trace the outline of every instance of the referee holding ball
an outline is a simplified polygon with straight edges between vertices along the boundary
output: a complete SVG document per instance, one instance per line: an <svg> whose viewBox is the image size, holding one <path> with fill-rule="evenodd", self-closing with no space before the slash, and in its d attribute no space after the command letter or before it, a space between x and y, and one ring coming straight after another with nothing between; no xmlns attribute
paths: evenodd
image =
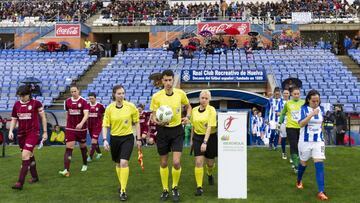
<svg viewBox="0 0 360 203"><path fill-rule="evenodd" d="M113 87L112 95L114 102L112 103L106 108L105 113L103 120L103 128L102 132L104 143L104 147L107 152L110 148L111 152L112 159L116 164L116 170L120 185L121 190L120 193L120 201L126 201L127 199L126 188L128 180L129 174L129 167L128 162L131 156L133 149L134 144L133 127L133 123L136 127L137 145L140 150L142 144L141 140L139 118L139 114L138 110L134 104L124 100L125 96L125 91L122 85L117 85ZM109 127L110 129L110 146L107 140L107 136Z"/></svg>
<svg viewBox="0 0 360 203"><path fill-rule="evenodd" d="M150 107L152 114L152 121L157 124L157 147L160 158L160 173L163 190L159 201L166 201L169 195L168 176L169 176L168 161L168 153L172 151L173 153L172 181L172 189L173 201L177 202L181 199L178 190L178 185L181 173L181 168L180 161L183 147L184 137L184 133L183 124L188 124L191 114L191 110L192 110L185 92L179 89L173 88L174 78L174 74L172 70L166 70L162 72L162 81L164 88L153 95ZM160 123L156 117L156 112L159 107L164 105L169 106L173 112L173 117L169 123ZM182 106L185 106L186 112L186 117L181 118L181 114Z"/></svg>
<svg viewBox="0 0 360 203"><path fill-rule="evenodd" d="M217 155L217 130L216 111L214 107L209 104L211 97L211 93L207 90L203 90L200 94L200 105L194 108L192 111L191 123L193 124L191 135L191 142L194 147L195 161L195 176L197 187L195 195L200 197L203 193L203 179L204 171L203 166L204 162L204 158L206 158L207 166L207 172L209 184L212 185L214 184L213 175L213 171L215 160L214 160Z"/></svg>

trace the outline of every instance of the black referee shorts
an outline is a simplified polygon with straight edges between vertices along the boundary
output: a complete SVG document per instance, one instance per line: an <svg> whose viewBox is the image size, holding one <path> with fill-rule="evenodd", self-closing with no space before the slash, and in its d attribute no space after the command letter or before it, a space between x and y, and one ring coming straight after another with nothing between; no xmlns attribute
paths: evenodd
<svg viewBox="0 0 360 203"><path fill-rule="evenodd" d="M132 150L133 152L134 142L134 138L133 134L128 134L130 135L122 136L111 136L110 139L110 148L111 152L112 160L117 163L120 163L120 159L129 160L131 156Z"/></svg>
<svg viewBox="0 0 360 203"><path fill-rule="evenodd" d="M171 127L157 126L157 149L160 156L165 155L172 151L173 152L182 152L183 148L184 136L185 136L184 129L182 125L179 125L175 127Z"/></svg>
<svg viewBox="0 0 360 203"><path fill-rule="evenodd" d="M218 148L218 144L217 133L214 133L210 135L208 140L207 143L207 147L205 152L201 152L201 146L203 142L205 135L199 135L195 133L194 134L193 139L194 155L197 156L205 156L205 158L209 159L213 159L216 157L217 157Z"/></svg>

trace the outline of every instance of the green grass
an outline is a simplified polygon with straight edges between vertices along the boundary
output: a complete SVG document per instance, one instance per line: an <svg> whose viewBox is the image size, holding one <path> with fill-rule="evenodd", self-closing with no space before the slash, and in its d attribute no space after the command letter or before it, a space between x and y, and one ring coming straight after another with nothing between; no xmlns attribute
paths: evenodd
<svg viewBox="0 0 360 203"><path fill-rule="evenodd" d="M10 187L17 180L20 163L20 154L17 147L8 147L7 152L10 156L6 158L0 158L0 202L115 202L119 202L117 191L118 184L113 163L108 152L105 153L101 160L97 160L89 164L88 172L80 173L81 163L81 157L79 149L74 150L71 168L72 173L70 178L59 177L58 171L63 168L63 147L45 147L41 150L36 150L36 155L40 182L31 186L26 183L22 191L13 191ZM217 185L210 187L204 179L204 197L194 197L195 186L193 157L189 156L189 151L187 147L182 158L182 175L179 186L182 202L305 202L318 202L315 197L317 190L314 167L311 162L305 173L303 182L306 189L300 191L295 189L295 183L296 177L293 173L287 160L281 160L279 152L269 151L264 148L248 148L248 200L233 200L221 201L217 199ZM360 164L360 148L355 147L351 148L327 148L326 154L327 158L325 166L325 186L331 202L359 202ZM133 153L130 165L130 175L128 187L129 202L158 202L161 191L161 185L159 175L159 160L155 148L145 148L144 153L145 172L142 172L137 162L137 152Z"/></svg>

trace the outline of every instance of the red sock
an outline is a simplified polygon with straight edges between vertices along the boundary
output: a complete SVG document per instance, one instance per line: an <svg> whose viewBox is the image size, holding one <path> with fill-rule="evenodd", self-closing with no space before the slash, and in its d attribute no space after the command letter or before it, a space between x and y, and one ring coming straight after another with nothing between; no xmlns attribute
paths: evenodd
<svg viewBox="0 0 360 203"><path fill-rule="evenodd" d="M38 178L38 172L37 174L36 164L35 157L33 156L31 157L30 158L30 171L32 178Z"/></svg>
<svg viewBox="0 0 360 203"><path fill-rule="evenodd" d="M85 148L80 148L82 156L83 161L83 165L87 165L87 147L83 147Z"/></svg>
<svg viewBox="0 0 360 203"><path fill-rule="evenodd" d="M92 144L91 146L90 155L91 159L92 159L96 149L97 145L98 144Z"/></svg>
<svg viewBox="0 0 360 203"><path fill-rule="evenodd" d="M99 154L101 154L101 151L98 143L97 142L96 148L96 152Z"/></svg>
<svg viewBox="0 0 360 203"><path fill-rule="evenodd" d="M67 169L69 172L70 166L70 165L72 154L73 149L69 148L66 148L66 150L64 156L64 169Z"/></svg>
<svg viewBox="0 0 360 203"><path fill-rule="evenodd" d="M23 159L22 164L19 176L18 182L22 185L24 184L25 180L25 178L29 169L30 161L31 160L24 160Z"/></svg>

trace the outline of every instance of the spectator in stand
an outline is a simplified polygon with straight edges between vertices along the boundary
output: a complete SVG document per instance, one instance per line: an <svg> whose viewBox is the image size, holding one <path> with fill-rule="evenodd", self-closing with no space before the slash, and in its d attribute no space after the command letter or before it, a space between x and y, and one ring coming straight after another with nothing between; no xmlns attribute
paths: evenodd
<svg viewBox="0 0 360 203"><path fill-rule="evenodd" d="M117 45L117 49L118 53L125 51L123 49L123 45L121 40L119 40Z"/></svg>
<svg viewBox="0 0 360 203"><path fill-rule="evenodd" d="M55 125L51 135L50 142L51 145L63 145L65 144L64 140L65 142L65 136L64 131L61 130L59 125Z"/></svg>
<svg viewBox="0 0 360 203"><path fill-rule="evenodd" d="M110 40L111 39L107 39L107 42L105 44L105 57L112 57L112 50L111 52L112 48L112 44Z"/></svg>
<svg viewBox="0 0 360 203"><path fill-rule="evenodd" d="M170 47L169 41L165 41L163 45L162 44L162 48L164 51L168 51Z"/></svg>
<svg viewBox="0 0 360 203"><path fill-rule="evenodd" d="M325 43L322 37L321 37L317 44L317 47L323 49L325 49Z"/></svg>
<svg viewBox="0 0 360 203"><path fill-rule="evenodd" d="M128 42L127 47L127 49L132 48L133 48L131 42Z"/></svg>
<svg viewBox="0 0 360 203"><path fill-rule="evenodd" d="M348 49L350 49L352 45L352 41L346 34L343 44L345 51L346 55L348 53Z"/></svg>
<svg viewBox="0 0 360 203"><path fill-rule="evenodd" d="M88 39L86 39L84 43L85 45L85 49L90 50L91 46L91 41Z"/></svg>
<svg viewBox="0 0 360 203"><path fill-rule="evenodd" d="M134 42L134 48L140 48L140 46L137 39L135 39Z"/></svg>

